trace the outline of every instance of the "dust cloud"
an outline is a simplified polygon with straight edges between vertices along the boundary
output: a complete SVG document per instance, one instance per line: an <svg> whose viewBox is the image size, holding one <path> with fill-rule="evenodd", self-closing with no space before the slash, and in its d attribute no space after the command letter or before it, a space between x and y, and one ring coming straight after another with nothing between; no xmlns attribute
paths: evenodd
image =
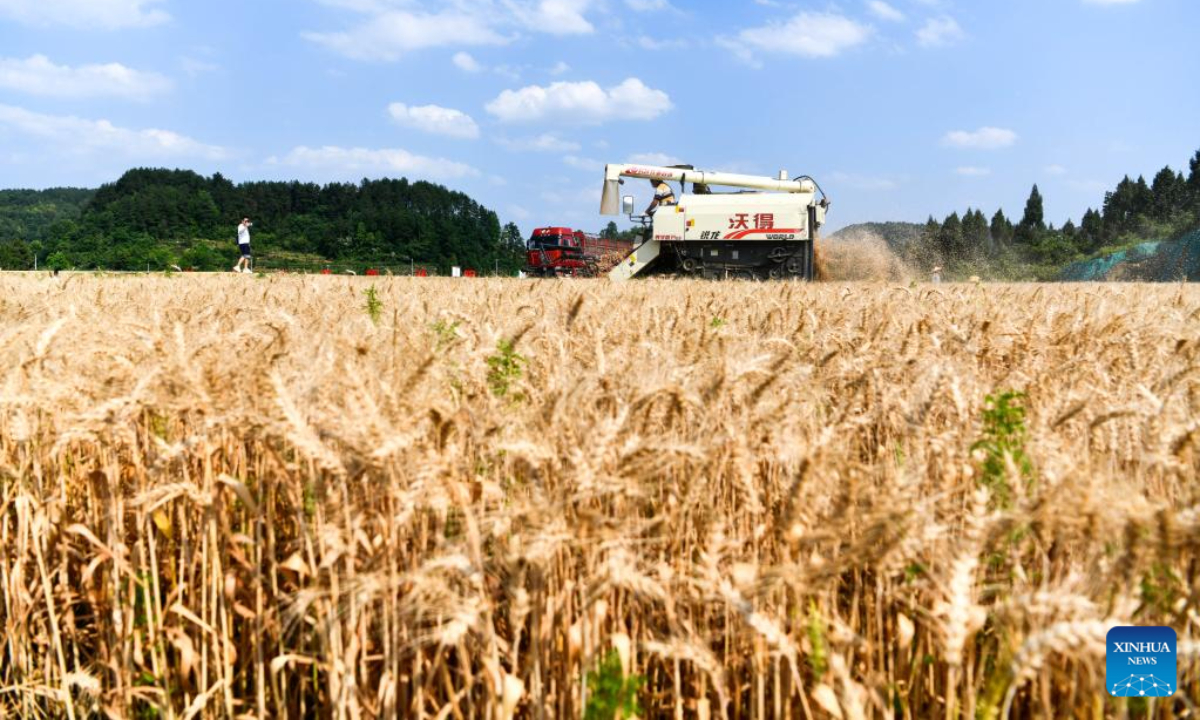
<svg viewBox="0 0 1200 720"><path fill-rule="evenodd" d="M871 231L859 230L848 235L840 233L837 238L820 241L817 248L817 266L819 279L826 281L859 281L908 282L916 278L916 273L896 255L881 236Z"/></svg>

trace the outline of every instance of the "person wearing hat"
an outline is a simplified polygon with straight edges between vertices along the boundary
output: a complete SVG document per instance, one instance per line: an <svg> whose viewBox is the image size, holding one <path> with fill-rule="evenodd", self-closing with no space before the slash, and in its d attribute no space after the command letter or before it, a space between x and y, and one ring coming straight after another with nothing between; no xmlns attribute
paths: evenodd
<svg viewBox="0 0 1200 720"><path fill-rule="evenodd" d="M941 283L942 279L942 275L941 274L943 269L941 265L935 266L932 270L931 278L931 282L937 284Z"/></svg>
<svg viewBox="0 0 1200 720"><path fill-rule="evenodd" d="M667 183L661 179L657 178L653 178L649 180L654 190L654 196L645 213L646 215L653 216L657 209L661 206L675 206L677 202L673 191Z"/></svg>

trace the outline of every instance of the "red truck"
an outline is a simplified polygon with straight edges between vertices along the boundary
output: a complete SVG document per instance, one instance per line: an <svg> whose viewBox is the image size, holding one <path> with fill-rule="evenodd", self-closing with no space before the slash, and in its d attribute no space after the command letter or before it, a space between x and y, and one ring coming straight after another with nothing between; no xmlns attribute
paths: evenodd
<svg viewBox="0 0 1200 720"><path fill-rule="evenodd" d="M632 241L606 238L565 227L535 228L527 245L527 258L526 273L532 276L543 277L566 276L593 277L599 274L605 264L619 262L632 250Z"/></svg>

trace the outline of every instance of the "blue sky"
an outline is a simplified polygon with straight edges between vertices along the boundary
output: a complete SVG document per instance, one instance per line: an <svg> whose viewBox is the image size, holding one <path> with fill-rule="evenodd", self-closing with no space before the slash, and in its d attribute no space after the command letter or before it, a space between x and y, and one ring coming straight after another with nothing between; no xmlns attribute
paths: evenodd
<svg viewBox="0 0 1200 720"><path fill-rule="evenodd" d="M604 162L684 161L705 168L770 175L781 169L815 176L833 200L831 227L867 220L922 220L972 205L1019 215L1032 182L1042 185L1050 220L1076 219L1126 173L1151 175L1165 164L1182 170L1200 145L1200 51L1196 44L1200 5L1193 0L851 0L844 2L621 0L0 0L0 187L97 186L132 166L184 167L241 180L296 178L320 182L390 176L430 179L467 192L527 232L536 225L563 224L599 229L598 198Z"/></svg>

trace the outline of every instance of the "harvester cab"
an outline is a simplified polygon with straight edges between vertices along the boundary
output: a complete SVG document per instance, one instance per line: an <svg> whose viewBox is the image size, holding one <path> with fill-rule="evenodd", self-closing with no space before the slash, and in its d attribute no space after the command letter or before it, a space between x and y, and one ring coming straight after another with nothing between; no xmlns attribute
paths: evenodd
<svg viewBox="0 0 1200 720"><path fill-rule="evenodd" d="M815 273L815 245L830 202L812 177L789 178L784 171L774 178L697 170L690 166L607 165L600 213L607 215L626 214L633 223L645 226L643 239L608 276L617 281L641 275L661 274L716 278L778 279L792 278L812 280ZM620 197L620 187L625 177L679 182L682 191L675 205L660 206L652 216L635 216L632 196ZM738 190L718 192L713 187L734 188Z"/></svg>

